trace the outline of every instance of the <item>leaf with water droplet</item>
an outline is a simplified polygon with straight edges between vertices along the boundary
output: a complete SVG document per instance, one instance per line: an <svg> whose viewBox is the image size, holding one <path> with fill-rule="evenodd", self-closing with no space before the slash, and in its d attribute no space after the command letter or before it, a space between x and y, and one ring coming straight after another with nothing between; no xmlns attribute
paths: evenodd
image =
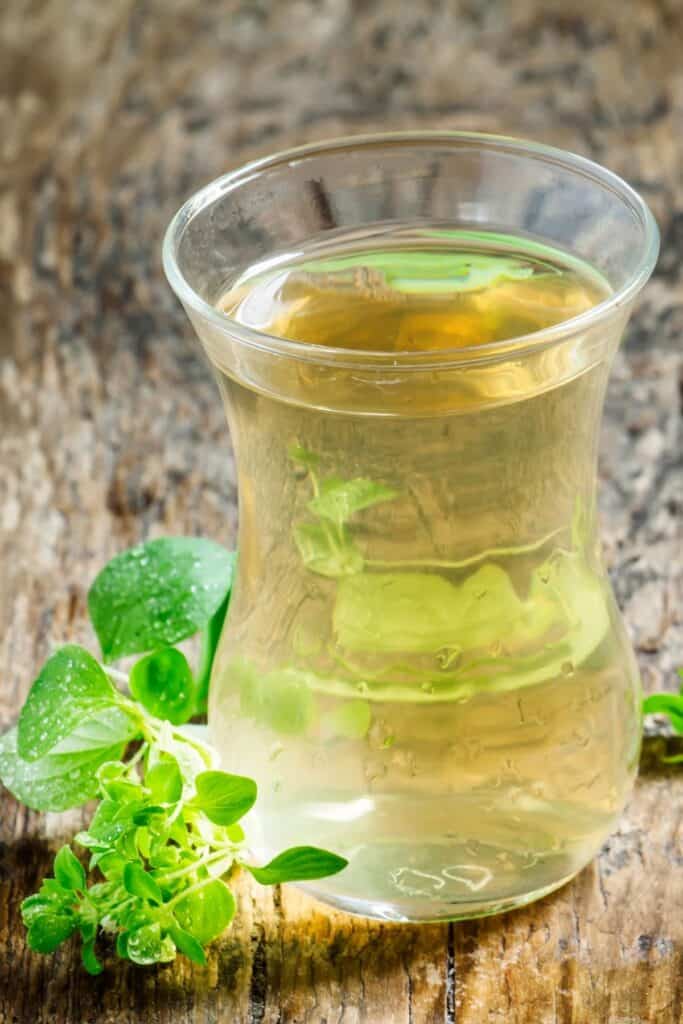
<svg viewBox="0 0 683 1024"><path fill-rule="evenodd" d="M88 594L88 607L106 662L127 655L148 652L172 645L193 635L205 627L224 601L231 588L235 565L235 554L210 540L199 538L168 537L156 539L119 554L98 574Z"/></svg>
<svg viewBox="0 0 683 1024"><path fill-rule="evenodd" d="M235 913L235 901L231 892L225 884L218 879L213 879L197 891L191 892L179 899L174 909L175 916L180 926L200 944L205 945L220 935L230 923Z"/></svg>
<svg viewBox="0 0 683 1024"><path fill-rule="evenodd" d="M129 683L132 695L138 701L155 717L167 720L176 725L186 722L194 713L195 703L195 684L191 669L183 653L170 646L139 659L130 672Z"/></svg>
<svg viewBox="0 0 683 1024"><path fill-rule="evenodd" d="M33 809L57 812L82 805L97 795L98 787L96 772L100 765L108 761L116 760L122 756L125 744L120 744L106 748L95 748L64 754L52 754L31 762L24 761L17 753L17 728L12 728L0 738L0 779L9 791L20 801Z"/></svg>
<svg viewBox="0 0 683 1024"><path fill-rule="evenodd" d="M85 649L76 645L67 645L58 650L45 664L31 688L20 714L18 726L18 747L20 756L28 761L33 761L47 754L85 722L93 718L105 709L115 709L120 701L119 695L98 663Z"/></svg>

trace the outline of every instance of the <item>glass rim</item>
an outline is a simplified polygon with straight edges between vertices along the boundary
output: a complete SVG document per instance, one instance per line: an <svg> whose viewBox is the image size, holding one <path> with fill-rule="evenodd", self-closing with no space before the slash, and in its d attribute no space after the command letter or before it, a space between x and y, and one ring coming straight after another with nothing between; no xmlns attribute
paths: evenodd
<svg viewBox="0 0 683 1024"><path fill-rule="evenodd" d="M169 284L183 305L232 339L256 349L313 363L352 366L391 364L393 369L423 368L457 363L461 366L523 356L556 344L603 322L632 301L650 277L658 259L660 235L654 216L640 194L618 175L590 159L570 151L517 137L469 131L416 130L343 136L286 149L248 162L220 176L194 192L181 206L171 220L165 233L162 248L163 268ZM400 353L383 350L352 350L337 346L312 345L265 332L241 323L208 303L190 284L180 269L177 259L177 250L184 231L194 218L217 200L259 177L262 172L283 165L352 148L360 150L396 145L423 147L438 144L505 151L561 166L612 191L637 218L643 229L642 251L636 267L620 287L588 310L553 325L521 335L488 343L444 350L428 349L416 352Z"/></svg>

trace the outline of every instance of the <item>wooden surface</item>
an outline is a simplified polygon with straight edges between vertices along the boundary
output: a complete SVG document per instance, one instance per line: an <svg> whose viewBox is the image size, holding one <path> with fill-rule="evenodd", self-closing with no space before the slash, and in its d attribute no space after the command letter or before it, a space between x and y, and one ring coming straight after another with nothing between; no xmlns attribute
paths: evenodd
<svg viewBox="0 0 683 1024"><path fill-rule="evenodd" d="M37 667L58 642L93 641L84 610L87 584L109 555L141 538L167 533L202 533L232 543L235 533L235 484L227 434L213 382L160 271L159 244L168 217L191 190L240 161L295 142L381 127L472 127L529 135L593 155L630 179L650 201L663 229L663 256L618 357L609 391L601 452L603 533L616 590L636 646L647 690L673 686L673 667L683 664L681 409L683 332L683 7L679 0L538 0L433 0L245 0L241 3L182 0L42 2L6 0L0 11L0 726L11 723ZM462 1024L677 1024L683 1020L683 770L662 771L649 748L634 799L599 859L561 892L526 910L476 924L416 928L373 924L326 912L292 890L268 892L242 884L240 917L224 942L213 948L207 970L181 964L151 971L112 963L98 980L85 978L69 948L50 960L26 952L18 902L36 887L55 849L78 825L80 814L35 816L0 794L0 1024L104 1024L220 1022L239 1024L418 1024L447 1021Z"/></svg>

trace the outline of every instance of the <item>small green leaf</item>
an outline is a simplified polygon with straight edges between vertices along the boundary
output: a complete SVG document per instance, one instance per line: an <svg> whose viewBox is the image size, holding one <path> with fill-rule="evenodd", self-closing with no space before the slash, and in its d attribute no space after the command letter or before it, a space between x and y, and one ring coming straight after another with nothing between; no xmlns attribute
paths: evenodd
<svg viewBox="0 0 683 1024"><path fill-rule="evenodd" d="M354 575L363 569L364 562L363 557L352 539L344 532L341 537L336 536L332 527L322 523L299 523L293 529L293 536L305 567L311 571L323 576L335 578Z"/></svg>
<svg viewBox="0 0 683 1024"><path fill-rule="evenodd" d="M178 950L192 961L201 965L205 965L207 961L202 945L188 932L178 926L174 926L169 931L170 936L174 942Z"/></svg>
<svg viewBox="0 0 683 1024"><path fill-rule="evenodd" d="M215 878L199 889L179 899L174 909L176 919L184 931L188 932L202 946L207 944L220 935L233 919L235 912L235 901L231 892L221 880Z"/></svg>
<svg viewBox="0 0 683 1024"><path fill-rule="evenodd" d="M29 924L27 940L30 948L36 952L43 953L52 953L65 941L71 936L76 929L76 923L72 915L63 913L46 911L42 914L34 916Z"/></svg>
<svg viewBox="0 0 683 1024"><path fill-rule="evenodd" d="M145 776L145 785L150 791L153 800L161 804L168 804L175 803L180 799L183 789L183 781L177 760L170 754L162 753L158 762L148 770Z"/></svg>
<svg viewBox="0 0 683 1024"><path fill-rule="evenodd" d="M101 792L110 799L123 803L141 799L142 789L140 783L129 777L126 765L120 761L106 763L98 769L97 776Z"/></svg>
<svg viewBox="0 0 683 1024"><path fill-rule="evenodd" d="M120 699L107 676L94 658L84 649L76 645L67 645L59 650L47 661L31 688L19 716L18 731L18 748L20 756L27 761L34 761L47 754L79 726L107 708L115 708Z"/></svg>
<svg viewBox="0 0 683 1024"><path fill-rule="evenodd" d="M305 448L298 443L294 443L288 447L288 455L291 460L308 469L314 469L319 465L320 459L317 454Z"/></svg>
<svg viewBox="0 0 683 1024"><path fill-rule="evenodd" d="M93 938L83 942L81 949L81 957L84 968L90 975L95 976L102 972L103 966L95 954L95 940Z"/></svg>
<svg viewBox="0 0 683 1024"><path fill-rule="evenodd" d="M643 702L643 714L662 714L667 715L674 730L678 733L683 733L683 696L678 696L668 693L656 693L645 698Z"/></svg>
<svg viewBox="0 0 683 1024"><path fill-rule="evenodd" d="M308 846L292 847L278 855L266 865L260 868L246 864L244 865L261 885L270 885L288 882L310 880L326 877L338 873L347 866L348 861L344 858L319 848Z"/></svg>
<svg viewBox="0 0 683 1024"><path fill-rule="evenodd" d="M254 666L235 661L229 669L239 679L240 693L240 710L243 715L254 719L278 733L289 735L301 735L307 731L315 717L316 709L315 698L309 687L296 670L286 669L272 671L261 675Z"/></svg>
<svg viewBox="0 0 683 1024"><path fill-rule="evenodd" d="M372 714L369 702L359 699L343 703L323 716L322 724L325 732L332 736L353 739L362 739L367 733L372 722Z"/></svg>
<svg viewBox="0 0 683 1024"><path fill-rule="evenodd" d="M195 704L195 685L191 670L183 653L172 646L142 657L132 668L129 679L129 683L132 695L138 701L154 716L167 720L176 725L186 722L193 715Z"/></svg>
<svg viewBox="0 0 683 1024"><path fill-rule="evenodd" d="M199 774L195 779L196 795L191 804L202 810L212 823L223 826L232 825L243 817L254 804L257 794L256 784L252 779L215 770L210 770Z"/></svg>
<svg viewBox="0 0 683 1024"><path fill-rule="evenodd" d="M158 922L144 925L131 932L126 943L126 954L131 961L141 965L147 965L162 962L169 962L175 959L176 950L172 940L167 936L162 936L161 928Z"/></svg>
<svg viewBox="0 0 683 1024"><path fill-rule="evenodd" d="M84 868L73 853L69 846L65 845L60 849L55 858L54 865L54 876L58 883L66 889L82 891L85 887L86 878Z"/></svg>
<svg viewBox="0 0 683 1024"><path fill-rule="evenodd" d="M98 575L89 592L87 605L106 660L110 661L126 655L143 653L172 645L193 635L205 627L226 598L232 583L235 555L216 543L202 538L168 537L151 541L124 552L112 559Z"/></svg>
<svg viewBox="0 0 683 1024"><path fill-rule="evenodd" d="M124 886L130 894L150 901L159 906L163 902L163 896L158 884L152 876L137 862L128 862L124 868L123 877Z"/></svg>
<svg viewBox="0 0 683 1024"><path fill-rule="evenodd" d="M19 757L17 750L17 728L12 728L0 738L0 778L8 790L19 800L27 806L38 810L59 812L82 805L97 795L98 787L96 772L101 764L120 758L125 747L121 744L107 748L96 748L73 753L51 754L36 761L28 762Z"/></svg>
<svg viewBox="0 0 683 1024"><path fill-rule="evenodd" d="M309 501L308 506L315 514L331 521L341 528L354 513L381 503L392 500L397 497L397 492L383 485L368 479L358 478L347 481L331 478L321 482L319 495Z"/></svg>

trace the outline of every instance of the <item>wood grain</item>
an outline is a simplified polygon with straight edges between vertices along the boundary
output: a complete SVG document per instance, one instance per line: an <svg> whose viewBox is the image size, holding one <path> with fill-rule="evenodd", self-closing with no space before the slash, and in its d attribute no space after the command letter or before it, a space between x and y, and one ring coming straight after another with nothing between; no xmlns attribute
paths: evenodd
<svg viewBox="0 0 683 1024"><path fill-rule="evenodd" d="M0 566L0 726L11 723L37 667L56 643L93 640L84 610L87 584L109 555L139 539L167 533L202 533L232 544L235 534L235 481L227 434L212 380L159 268L159 244L168 217L191 190L240 161L288 145L341 132L408 127L469 127L535 136L594 156L629 178L648 198L663 227L663 256L616 363L608 398L601 454L603 533L615 588L635 643L647 689L673 687L673 668L683 663L683 485L681 467L683 288L683 9L677 0L548 0L432 2L409 0L298 0L292 3L99 0L8 0L0 13ZM239 919L202 970L186 963L149 971L111 962L100 979L85 979L70 948L49 959L27 953L18 914L19 901L36 887L59 843L78 826L79 814L36 816L0 794L0 1024L63 1024L231 1022L235 1024L424 1024L679 1024L683 1019L683 772L658 768L653 736L631 805L597 861L561 892L526 910L474 924L417 928L370 923L328 912L292 889L265 891L241 882Z"/></svg>

